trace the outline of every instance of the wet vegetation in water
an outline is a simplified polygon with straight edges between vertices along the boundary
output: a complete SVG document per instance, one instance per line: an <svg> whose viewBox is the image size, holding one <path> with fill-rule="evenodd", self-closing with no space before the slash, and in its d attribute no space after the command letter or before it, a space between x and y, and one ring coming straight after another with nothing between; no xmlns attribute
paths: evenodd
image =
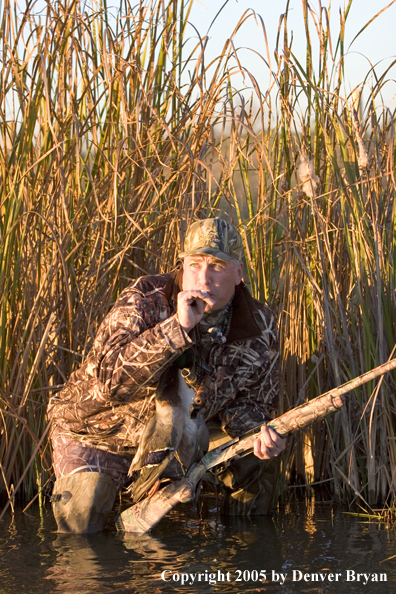
<svg viewBox="0 0 396 594"><path fill-rule="evenodd" d="M195 218L221 214L237 223L245 242L246 278L254 295L269 302L279 318L282 359L282 410L286 410L372 368L394 356L395 316L395 157L394 112L382 104L382 93L391 77L388 66L371 67L360 87L348 93L344 42L352 0L347 2L334 29L329 30L328 7L304 1L300 34L306 35L306 55L294 56L288 21L289 3L283 2L276 46L268 47L264 19L247 10L218 58L208 61L206 43L188 23L191 2L145 0L107 8L106 3L82 3L76 0L22 4L5 0L1 6L0 48L3 66L0 77L0 491L13 504L13 492L30 499L52 474L45 404L88 353L96 328L123 287L138 275L171 270L185 228ZM280 485L326 481L336 500L359 503L367 510L394 502L395 434L395 373L353 392L343 410L327 422L307 430L290 441ZM255 19L262 30L262 45L253 49L263 57L262 79L253 79L232 41L245 19Z"/></svg>

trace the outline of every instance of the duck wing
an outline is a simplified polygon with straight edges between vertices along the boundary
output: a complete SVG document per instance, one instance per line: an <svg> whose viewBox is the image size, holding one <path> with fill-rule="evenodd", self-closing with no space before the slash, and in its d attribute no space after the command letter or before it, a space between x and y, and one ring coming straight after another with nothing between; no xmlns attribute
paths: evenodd
<svg viewBox="0 0 396 594"><path fill-rule="evenodd" d="M134 503L136 503L142 499L161 476L163 472L167 467L174 456L174 451L171 452L165 451L151 453L148 463L141 468L139 476L133 483L129 489L130 495Z"/></svg>

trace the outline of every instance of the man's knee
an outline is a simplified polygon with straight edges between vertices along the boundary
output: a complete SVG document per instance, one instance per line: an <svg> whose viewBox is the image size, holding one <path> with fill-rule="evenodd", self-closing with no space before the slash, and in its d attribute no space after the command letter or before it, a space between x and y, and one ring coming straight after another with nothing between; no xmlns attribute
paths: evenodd
<svg viewBox="0 0 396 594"><path fill-rule="evenodd" d="M105 474L96 472L82 472L66 476L56 480L51 499L53 511L58 527L58 532L86 534L100 531L104 528L109 514L114 504L118 489L110 477Z"/></svg>
<svg viewBox="0 0 396 594"><path fill-rule="evenodd" d="M275 502L275 494L277 481L279 474L279 459L273 458L270 460L260 460L251 454L231 465L219 477L224 486L223 491L224 497L221 511L226 515L266 515L270 512Z"/></svg>
<svg viewBox="0 0 396 594"><path fill-rule="evenodd" d="M276 486L279 474L280 464L280 458L273 458L269 460L261 460L252 453L238 460L232 460L225 470L217 475L207 482L221 486L223 498L222 497L221 511L226 515L239 515L243 516L254 515L267 515L275 503ZM210 449L221 445L231 438L215 423L211 423L209 427L210 431Z"/></svg>

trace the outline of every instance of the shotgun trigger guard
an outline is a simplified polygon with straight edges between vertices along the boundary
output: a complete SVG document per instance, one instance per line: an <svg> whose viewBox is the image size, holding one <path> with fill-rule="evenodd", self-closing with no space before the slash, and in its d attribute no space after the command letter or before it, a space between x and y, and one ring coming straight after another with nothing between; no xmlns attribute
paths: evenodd
<svg viewBox="0 0 396 594"><path fill-rule="evenodd" d="M209 470L214 476L217 476L224 472L230 465L230 461L226 462L220 463L218 465Z"/></svg>

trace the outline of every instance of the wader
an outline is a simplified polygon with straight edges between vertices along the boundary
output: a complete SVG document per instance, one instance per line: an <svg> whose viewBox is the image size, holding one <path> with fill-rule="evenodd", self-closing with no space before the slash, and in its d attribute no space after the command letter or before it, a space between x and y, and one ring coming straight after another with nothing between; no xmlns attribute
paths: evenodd
<svg viewBox="0 0 396 594"><path fill-rule="evenodd" d="M53 513L58 526L58 532L65 533L87 534L97 532L104 529L110 512L114 504L117 492L117 487L108 475L97 472L80 472L56 480L51 498Z"/></svg>
<svg viewBox="0 0 396 594"><path fill-rule="evenodd" d="M274 499L280 464L279 457L268 460L261 460L252 453L240 459L234 461L222 472L217 474L207 473L203 479L209 489L213 485L220 489L221 495L221 514L235 516L267 515L276 503ZM217 447L231 439L214 421L208 423L210 435L210 449Z"/></svg>

